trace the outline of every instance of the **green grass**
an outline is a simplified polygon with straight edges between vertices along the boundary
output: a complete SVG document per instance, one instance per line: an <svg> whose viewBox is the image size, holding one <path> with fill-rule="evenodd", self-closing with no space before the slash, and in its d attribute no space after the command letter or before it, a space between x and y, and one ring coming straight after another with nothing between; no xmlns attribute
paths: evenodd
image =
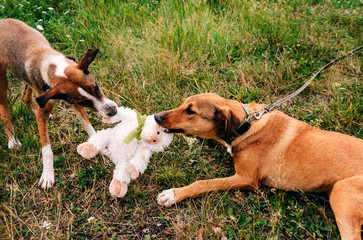
<svg viewBox="0 0 363 240"><path fill-rule="evenodd" d="M178 106L185 97L202 92L214 92L227 98L247 102L269 103L294 91L316 71L331 60L361 45L363 37L362 0L342 1L325 0L253 1L244 0L172 1L140 0L133 1L19 0L0 0L0 18L13 17L24 21L33 27L42 25L44 34L54 48L79 60L87 48L98 47L102 49L90 69L107 96L118 103L149 114ZM138 179L131 183L126 198L113 199L107 190L114 170L109 160L99 155L91 160L85 160L76 153L76 146L88 137L66 103L59 102L50 121L50 133L55 159L56 185L52 190L44 191L37 186L42 167L39 137L34 115L20 100L22 85L10 72L9 101L17 135L24 146L18 150L8 150L3 124L0 128L0 239L84 239L88 238L143 239L219 239L223 236L232 239L338 239L339 234L327 196L298 192L288 192L264 187L256 193L236 190L216 192L189 199L169 209L156 205L156 194L167 188L180 187L198 180L228 176L234 173L232 160L222 147L211 141L199 139L192 145L189 139L178 134L168 150L154 155L146 172ZM282 106L281 110L294 117L326 130L332 130L363 138L363 121L362 52L339 63L319 77L299 96ZM108 127L97 114L90 112L90 118L96 130ZM212 231L218 226L223 230L219 236Z"/></svg>

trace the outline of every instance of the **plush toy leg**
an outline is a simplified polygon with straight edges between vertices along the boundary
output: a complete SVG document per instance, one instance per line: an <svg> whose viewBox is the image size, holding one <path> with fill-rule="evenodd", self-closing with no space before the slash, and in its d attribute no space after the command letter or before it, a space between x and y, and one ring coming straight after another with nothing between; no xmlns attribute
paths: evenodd
<svg viewBox="0 0 363 240"><path fill-rule="evenodd" d="M121 182L114 178L113 178L110 184L109 189L110 192L112 196L120 198L124 197L126 195L128 188L128 187L127 183Z"/></svg>
<svg viewBox="0 0 363 240"><path fill-rule="evenodd" d="M129 163L128 164L125 169L126 172L130 174L131 179L133 179L133 180L137 178L138 178L139 174L138 170L137 172L133 164Z"/></svg>
<svg viewBox="0 0 363 240"><path fill-rule="evenodd" d="M92 158L96 156L98 152L97 148L91 143L87 142L80 144L77 148L77 152L83 157L87 159L88 159Z"/></svg>

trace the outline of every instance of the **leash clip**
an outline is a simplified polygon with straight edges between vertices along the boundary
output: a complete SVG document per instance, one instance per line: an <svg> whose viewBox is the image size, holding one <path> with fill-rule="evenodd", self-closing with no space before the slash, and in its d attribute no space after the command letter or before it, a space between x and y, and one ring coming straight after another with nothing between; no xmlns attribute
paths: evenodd
<svg viewBox="0 0 363 240"><path fill-rule="evenodd" d="M261 118L264 113L268 113L267 112L265 108L264 110L256 112L251 112L254 114L253 117L258 120Z"/></svg>

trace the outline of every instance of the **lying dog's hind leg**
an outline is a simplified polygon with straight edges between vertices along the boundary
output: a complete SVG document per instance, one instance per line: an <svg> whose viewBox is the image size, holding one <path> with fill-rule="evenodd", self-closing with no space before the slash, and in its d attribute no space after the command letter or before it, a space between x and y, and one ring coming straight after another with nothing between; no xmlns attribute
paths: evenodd
<svg viewBox="0 0 363 240"><path fill-rule="evenodd" d="M27 107L35 113L36 113L36 107L33 101L32 96L32 91L31 87L27 84L25 84L24 89L23 89L21 98L24 103L25 103Z"/></svg>
<svg viewBox="0 0 363 240"><path fill-rule="evenodd" d="M359 175L346 179L336 182L331 192L330 197L330 203L332 208L335 215L336 220L341 236L342 240L362 240L362 234L361 230L363 222L363 175Z"/></svg>

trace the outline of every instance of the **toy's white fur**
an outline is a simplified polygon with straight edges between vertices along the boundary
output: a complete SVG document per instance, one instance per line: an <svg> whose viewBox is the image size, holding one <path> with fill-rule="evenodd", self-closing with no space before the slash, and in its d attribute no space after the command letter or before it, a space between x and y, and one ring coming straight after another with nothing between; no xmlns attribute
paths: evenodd
<svg viewBox="0 0 363 240"><path fill-rule="evenodd" d="M144 126L142 127L141 140L134 138L128 143L123 142L125 138L138 127L137 115L136 112L129 108L123 107L119 107L116 115L109 119L108 122L113 123L121 121L122 122L111 128L98 131L94 135L90 137L88 141L78 146L77 150L79 154L86 158L93 158L99 151L106 152L115 165L115 168L113 178L119 181L119 182L128 184L130 180L136 178L139 173L143 173L146 169L151 155L155 152L163 151L171 142L174 134L167 133L155 122L153 114L146 117ZM130 164L132 164L131 169L138 172L136 175L130 174ZM92 152L92 148L98 150Z"/></svg>

